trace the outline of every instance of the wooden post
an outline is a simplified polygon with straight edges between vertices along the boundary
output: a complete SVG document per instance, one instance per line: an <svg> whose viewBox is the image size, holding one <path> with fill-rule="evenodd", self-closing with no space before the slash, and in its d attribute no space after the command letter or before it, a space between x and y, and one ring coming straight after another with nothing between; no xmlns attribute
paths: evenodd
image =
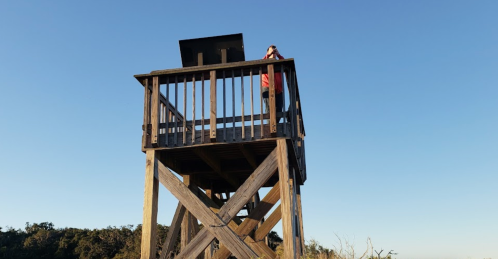
<svg viewBox="0 0 498 259"><path fill-rule="evenodd" d="M300 185L298 184L296 184L296 188L297 204L297 210L299 225L299 235L301 247L301 255L304 255L305 242L304 240L303 223L302 210L301 199L301 194Z"/></svg>
<svg viewBox="0 0 498 259"><path fill-rule="evenodd" d="M210 136L211 142L216 142L216 130L217 126L216 121L217 114L216 99L216 72L217 71L214 70L210 71Z"/></svg>
<svg viewBox="0 0 498 259"><path fill-rule="evenodd" d="M159 99L160 93L159 84L159 80L158 76L154 76L153 79L152 101L151 108L151 121L152 125L151 142L153 146L157 146L158 144L159 132L159 126L160 106Z"/></svg>
<svg viewBox="0 0 498 259"><path fill-rule="evenodd" d="M144 113L143 128L142 147L142 151L145 151L145 148L147 145L148 125L150 124L150 104L151 94L149 88L149 80L145 79L143 85L144 83Z"/></svg>
<svg viewBox="0 0 498 259"><path fill-rule="evenodd" d="M275 137L277 132L276 119L276 103L274 73L274 68L273 64L268 65L269 94L270 120L270 133L272 137Z"/></svg>
<svg viewBox="0 0 498 259"><path fill-rule="evenodd" d="M285 139L278 139L277 142L278 158L278 162L279 180L281 185L280 192L282 215L283 240L284 248L284 258L295 258L296 250L295 240L294 235L295 231L294 230L295 227L294 222L294 213L292 201L292 196L291 189L292 179L290 179L288 158L287 143Z"/></svg>
<svg viewBox="0 0 498 259"><path fill-rule="evenodd" d="M158 175L158 160L156 151L152 150L146 150L146 162L145 185L144 199L143 218L142 232L141 253L141 259L156 259L156 240L157 222L158 200L158 191L159 183L157 175Z"/></svg>
<svg viewBox="0 0 498 259"><path fill-rule="evenodd" d="M183 220L181 226L181 251L183 251L188 244L192 239L193 238L192 234L193 230L192 221L193 221L192 217L193 217L191 213L187 210L184 215ZM189 175L184 175L183 177L183 181L186 186L190 188L191 180L191 176Z"/></svg>

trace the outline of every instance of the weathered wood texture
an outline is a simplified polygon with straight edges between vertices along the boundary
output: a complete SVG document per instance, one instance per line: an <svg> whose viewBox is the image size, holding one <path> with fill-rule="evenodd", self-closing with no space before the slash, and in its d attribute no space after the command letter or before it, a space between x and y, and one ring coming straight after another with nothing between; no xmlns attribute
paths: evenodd
<svg viewBox="0 0 498 259"><path fill-rule="evenodd" d="M233 254L239 258L249 258L252 256L257 257L257 254L235 234L231 228L227 226L230 221L277 169L276 151L273 151L267 158L241 186L235 194L227 202L220 210L217 214L209 213L210 211L198 197L190 191L185 190L186 186L182 183L163 165L159 163L159 179L182 204L198 218L205 226L190 243L185 250L185 254L182 250L181 258L191 258L196 256L204 250L215 237L219 239ZM187 252L192 250L192 254Z"/></svg>
<svg viewBox="0 0 498 259"><path fill-rule="evenodd" d="M158 181L157 176L158 164L158 160L156 156L156 151L152 150L148 150L146 153L146 165L144 198L143 219L142 232L141 255L141 259L156 259L156 242L157 222L158 200Z"/></svg>
<svg viewBox="0 0 498 259"><path fill-rule="evenodd" d="M256 227L263 218L271 209L279 199L280 195L280 185L278 182L259 204L238 227L235 231L240 237L248 238L248 234ZM223 245L221 245L219 250L215 253L215 258L226 258L230 255L230 251ZM274 258L276 256L272 253L265 251L269 254ZM256 242L260 241L257 238L255 241ZM262 245L265 243L260 243L258 244Z"/></svg>
<svg viewBox="0 0 498 259"><path fill-rule="evenodd" d="M291 182L289 171L288 159L287 144L285 140L277 140L278 160L279 177L281 186L280 190L280 194L282 214L283 241L284 247L284 258L295 258L296 250L294 235L294 207L292 203Z"/></svg>
<svg viewBox="0 0 498 259"><path fill-rule="evenodd" d="M162 251L160 255L160 259L163 259L170 258L173 251L174 246L178 236L182 222L183 217L186 211L184 206L179 202L173 218L172 222L168 231L167 236L162 246Z"/></svg>

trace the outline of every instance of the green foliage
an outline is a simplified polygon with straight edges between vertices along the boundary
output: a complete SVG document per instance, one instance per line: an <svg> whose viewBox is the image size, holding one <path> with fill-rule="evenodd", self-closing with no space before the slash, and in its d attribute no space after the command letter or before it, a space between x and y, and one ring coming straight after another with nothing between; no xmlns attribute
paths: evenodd
<svg viewBox="0 0 498 259"><path fill-rule="evenodd" d="M9 228L4 229L0 227L0 259L14 258L19 259L98 259L127 259L140 258L140 252L141 236L142 230L140 225L135 228L131 225L119 227L108 227L104 229L96 229L92 230L71 228L55 229L52 223L46 222L35 224L31 224L27 223L24 230ZM168 229L166 226L158 225L157 246L158 253L160 252L161 246L165 239Z"/></svg>

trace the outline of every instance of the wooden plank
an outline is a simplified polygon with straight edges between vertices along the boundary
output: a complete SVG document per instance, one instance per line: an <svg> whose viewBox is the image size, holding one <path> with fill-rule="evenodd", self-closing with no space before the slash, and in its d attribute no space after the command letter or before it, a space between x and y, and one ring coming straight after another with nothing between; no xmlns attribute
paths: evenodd
<svg viewBox="0 0 498 259"><path fill-rule="evenodd" d="M184 85L183 102L183 113L185 117L183 121L183 142L185 146L187 136L186 138L187 128L186 123L187 121L186 116L187 108L186 110L187 104L187 82L185 77L184 81Z"/></svg>
<svg viewBox="0 0 498 259"><path fill-rule="evenodd" d="M147 150L146 153L145 187L144 196L143 221L142 228L141 251L141 259L156 259L156 242L157 222L158 200L158 181L157 177L158 165L158 160L156 156L157 152L153 150Z"/></svg>
<svg viewBox="0 0 498 259"><path fill-rule="evenodd" d="M280 196L280 186L278 182L270 191L265 197L262 202L258 205L238 227L235 231L239 236L247 236L261 221L264 217L278 201ZM223 245L220 245L219 249L216 253L214 258L219 258L224 259L231 255L230 251ZM258 238L254 241L258 242ZM264 243L260 243L261 245L265 245ZM274 258L275 256L270 257Z"/></svg>
<svg viewBox="0 0 498 259"><path fill-rule="evenodd" d="M193 77L192 82L192 121L195 121L196 106L195 97L195 77ZM192 143L195 143L195 135L196 129L195 131L195 127L196 126L192 127Z"/></svg>
<svg viewBox="0 0 498 259"><path fill-rule="evenodd" d="M282 60L270 59L262 59L247 61L237 62L233 62L222 64L217 64L200 66L192 67L178 68L152 71L148 74L139 74L134 76L140 83L147 77L154 76L158 75L159 76L184 75L190 75L194 73L208 72L214 70L219 70L223 69L227 70L234 69L240 69L242 68L248 70L251 68L256 68L260 66L265 66L268 64L283 64L291 68L295 68L294 63L295 63L293 58L287 58Z"/></svg>
<svg viewBox="0 0 498 259"><path fill-rule="evenodd" d="M217 142L219 143L213 143L197 144L194 146L208 146L221 144L238 143L250 143L254 141L263 141L268 140L268 138L262 139L258 138L254 140L243 140L241 136L241 128L237 127L236 129L236 141L231 142L223 143L222 129L221 128L217 130L217 137L218 135ZM160 149L171 149L177 147L165 147L164 142L165 144L165 135L161 135L160 138ZM189 137L191 133L189 131L187 134L188 141L185 146L181 143L178 147L183 147L192 146L191 141ZM280 124L276 127L280 128L275 138L286 137L281 134L281 127L283 127L283 124ZM267 124L264 128L264 134L269 134L269 127ZM174 140L173 134L168 135L171 144ZM256 135L260 135L259 130L259 126L256 131ZM198 140L202 137L197 133L196 139ZM230 128L228 131L229 134L231 134L233 129ZM249 130L250 126L246 126L246 130ZM209 135L205 135L206 138L209 138ZM181 137L177 140L181 141Z"/></svg>
<svg viewBox="0 0 498 259"><path fill-rule="evenodd" d="M148 86L148 79L145 79L144 84L144 109L143 126L142 147L142 151L145 151L146 143L147 145L148 126L150 123L150 111L151 93Z"/></svg>
<svg viewBox="0 0 498 259"><path fill-rule="evenodd" d="M270 112L270 133L272 136L276 136L277 131L276 124L277 123L276 116L276 98L274 74L274 68L273 64L268 65L269 95L269 100L270 106L269 104Z"/></svg>
<svg viewBox="0 0 498 259"><path fill-rule="evenodd" d="M166 134L169 134L170 132L169 123L171 116L171 111L170 107L171 103L169 101L169 90L170 92L169 85L169 79L167 79L166 88L166 101L167 105L166 114ZM166 146L168 146L169 145L168 140L167 138L166 140Z"/></svg>
<svg viewBox="0 0 498 259"><path fill-rule="evenodd" d="M228 222L235 217L240 210L258 190L274 173L277 167L276 154L276 150L274 150L241 186L234 195L220 210L217 214L224 222ZM204 250L216 235L210 230L213 226L207 225L201 218L201 221L205 226L190 243L187 249L190 252L181 253L181 258L191 258L196 256ZM228 245L223 240L219 240L233 253L238 257ZM200 197L206 195L201 192L198 192ZM212 233L213 235L208 234L208 231ZM221 228L218 226L214 228ZM239 257L240 258L247 258L245 257ZM161 172L161 166L159 171ZM161 184L162 182L161 178L160 176ZM211 206L215 206L212 203Z"/></svg>
<svg viewBox="0 0 498 259"><path fill-rule="evenodd" d="M235 128L235 82L234 75L235 73L233 69L232 72L232 117L233 123L232 128ZM233 139L231 140L235 140L235 131L233 131Z"/></svg>
<svg viewBox="0 0 498 259"><path fill-rule="evenodd" d="M201 220L205 227L202 229L208 231L201 231L196 237L203 232L209 232L223 243L239 258L246 258L257 257L258 255L246 244L227 226L226 222L218 215L214 213L191 191L167 168L163 164L159 162L158 167L159 180L191 213ZM200 254L205 249L207 245L201 248Z"/></svg>
<svg viewBox="0 0 498 259"><path fill-rule="evenodd" d="M222 71L223 75L223 119L223 141L227 142L226 141L227 139L226 136L226 100L226 83L225 72L224 70Z"/></svg>
<svg viewBox="0 0 498 259"><path fill-rule="evenodd" d="M160 93L159 84L159 80L157 76L153 78L153 88L152 92L151 113L151 122L152 126L151 139L151 143L154 147L158 145L159 127L160 106L159 97Z"/></svg>
<svg viewBox="0 0 498 259"><path fill-rule="evenodd" d="M192 217L193 217L191 213L187 210L184 214L184 216L181 225L181 240L180 244L181 246L181 250L182 252L191 240L192 240L193 236L192 234L193 230L192 221L193 221ZM189 188L190 188L191 182L191 176L187 175L183 175L183 181L185 185Z"/></svg>
<svg viewBox="0 0 498 259"><path fill-rule="evenodd" d="M263 99L262 94L263 96L262 76L262 67L259 67L260 88L260 134L261 132L260 138L264 138L264 133L263 129L264 125L263 114L264 114L263 105Z"/></svg>
<svg viewBox="0 0 498 259"><path fill-rule="evenodd" d="M259 241L264 239L280 220L282 215L281 205L279 205L272 213L256 231L254 237L255 235L254 239Z"/></svg>
<svg viewBox="0 0 498 259"><path fill-rule="evenodd" d="M228 123L237 122L241 122L244 120L249 120L251 115L247 115L243 117L241 116L236 116L235 118L229 117L227 117L225 122ZM194 121L187 121L187 128L189 131L192 130L193 125L198 126L196 125L201 125L202 121L203 120L196 120ZM224 122L223 118L217 118L216 121L217 124L220 124ZM277 116L286 116L286 113L280 112L276 112ZM263 119L269 119L270 114L263 114ZM254 119L256 120L260 119L260 115L254 115ZM164 123L160 123L160 127L162 128L166 127ZM206 123L210 123L210 119L205 119ZM170 125L169 128L174 128L174 126ZM183 117L179 117L181 121L181 119Z"/></svg>
<svg viewBox="0 0 498 259"><path fill-rule="evenodd" d="M292 203L291 185L290 187L291 182L289 168L287 148L287 144L285 140L279 139L277 142L278 158L278 162L279 180L281 185L280 194L282 214L282 220L284 252L284 258L294 258L296 251L294 235L293 231L294 227L294 213Z"/></svg>
<svg viewBox="0 0 498 259"><path fill-rule="evenodd" d="M201 143L204 144L205 142L204 137L205 131L204 133L205 127L205 123L204 119L205 113L205 101L204 103L205 97L205 93L204 91L205 87L204 76L204 72L201 76L202 83L201 86L201 92L202 96L201 100L202 104L201 119Z"/></svg>
<svg viewBox="0 0 498 259"><path fill-rule="evenodd" d="M217 71L214 70L210 71L210 138L211 142L216 142L216 119L217 113L216 115L217 110L216 105L216 72Z"/></svg>
<svg viewBox="0 0 498 259"><path fill-rule="evenodd" d="M253 73L251 69L250 74L250 95L251 113L251 139L254 139L255 135L254 134L254 106L253 89Z"/></svg>
<svg viewBox="0 0 498 259"><path fill-rule="evenodd" d="M186 211L184 206L179 202L169 229L165 240L162 246L162 251L160 255L160 259L163 259L170 258L172 252L178 236L182 222L183 217Z"/></svg>
<svg viewBox="0 0 498 259"><path fill-rule="evenodd" d="M285 92L286 92L284 88L285 88L285 83L284 68L282 64L281 67L281 71L282 95L282 103L283 111L285 112L287 109L285 103ZM282 118L284 125L287 121L287 116L283 116ZM284 126L284 130L283 134L286 135L287 135L287 131L285 127Z"/></svg>
<svg viewBox="0 0 498 259"><path fill-rule="evenodd" d="M244 128L245 124L244 118L245 114L244 109L244 79L242 75L241 78L241 108L242 126L242 138L245 139L245 132ZM243 74L243 70L241 70L241 74Z"/></svg>
<svg viewBox="0 0 498 259"><path fill-rule="evenodd" d="M300 240L301 252L302 256L304 254L305 244L304 238L303 223L302 211L301 198L301 193L300 186L298 183L296 186L297 206L297 212L299 224L299 236Z"/></svg>
<svg viewBox="0 0 498 259"><path fill-rule="evenodd" d="M238 236L243 239L249 246L253 250L259 255L263 255L264 258L275 258L276 255L270 248L263 244L257 244L257 242L250 237L243 236L242 234ZM201 233L198 234L205 239L204 242L200 243L194 240L192 241L195 245L192 246L199 246L200 248L193 249L190 253L185 253L185 255L180 255L188 258L195 257L197 254L202 252L202 247L207 245L215 236L206 237ZM213 212L219 213L221 207L200 190L199 189L198 193L199 197L206 205L210 207ZM234 216L233 220L228 223L228 225L234 232L242 223L238 217ZM218 258L215 253L214 258ZM228 256L230 253L228 250Z"/></svg>
<svg viewBox="0 0 498 259"><path fill-rule="evenodd" d="M178 146L178 129L178 77L175 77L175 102L174 113L175 111L174 120L174 145L177 146ZM184 119L183 119L184 121L186 120Z"/></svg>

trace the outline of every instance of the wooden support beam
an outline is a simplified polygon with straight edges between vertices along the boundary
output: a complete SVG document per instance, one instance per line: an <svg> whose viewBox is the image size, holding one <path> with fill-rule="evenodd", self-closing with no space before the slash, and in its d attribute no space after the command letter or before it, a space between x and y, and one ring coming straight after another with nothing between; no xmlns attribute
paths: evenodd
<svg viewBox="0 0 498 259"><path fill-rule="evenodd" d="M254 250L258 255L262 255L266 258L275 258L276 254L268 247L264 244L258 244L254 239L239 234L239 237L244 240L252 250ZM191 250L193 251L189 254L179 254L179 256L184 256L188 258L194 257L196 253L202 253L202 249L200 249L210 241L208 240L215 237L205 237L201 232L197 235L201 236L204 242L200 243L197 241L192 241L193 247L199 247L195 250ZM221 207L218 205L211 199L205 194L201 191L199 189L196 193L201 200L214 212L219 213ZM228 223L228 227L234 231L243 223L237 216L234 216L233 220ZM212 258L220 258L216 254ZM269 196L274 199L274 194ZM230 251L228 251L228 256L230 255Z"/></svg>
<svg viewBox="0 0 498 259"><path fill-rule="evenodd" d="M277 129L276 110L276 98L274 74L274 65L269 63L268 68L268 73L269 89L269 93L270 121L270 133L272 137L275 137L277 133Z"/></svg>
<svg viewBox="0 0 498 259"><path fill-rule="evenodd" d="M294 235L295 231L294 230L294 214L295 214L293 209L291 187L292 181L290 178L287 144L285 139L277 139L278 163L279 179L281 186L280 193L281 191L280 200L281 198L282 220L283 235L284 253L284 258L294 258L296 253L296 247Z"/></svg>
<svg viewBox="0 0 498 259"><path fill-rule="evenodd" d="M216 70L212 70L211 72L210 70L210 136L211 142L216 142L216 130L217 126L216 121L217 115L217 111L216 80Z"/></svg>
<svg viewBox="0 0 498 259"><path fill-rule="evenodd" d="M145 184L144 198L143 219L142 231L141 252L141 259L156 259L156 242L157 222L158 200L158 181L157 177L158 171L158 165L157 152L153 150L146 150L146 161Z"/></svg>
<svg viewBox="0 0 498 259"><path fill-rule="evenodd" d="M197 224L197 221L192 214L188 211L185 211L183 219L181 225L181 250L183 251L188 244L193 238L194 236L197 232L195 232L195 226L193 225ZM186 175L183 176L183 181L186 186L190 189L192 189L192 176Z"/></svg>
<svg viewBox="0 0 498 259"><path fill-rule="evenodd" d="M154 147L158 145L159 137L159 128L160 106L159 96L160 96L159 80L158 76L154 76L156 77L153 77L153 88L152 92L151 109L151 122L152 126L151 139L151 143Z"/></svg>
<svg viewBox="0 0 498 259"><path fill-rule="evenodd" d="M239 181L234 177L222 171L221 166L221 162L213 153L209 151L207 147L199 148L201 147L197 148L194 148L194 152L207 164L217 173L222 177L230 184L235 187L239 187Z"/></svg>
<svg viewBox="0 0 498 259"><path fill-rule="evenodd" d="M244 236L248 237L247 235L259 224L264 217L278 201L280 196L280 185L278 182L270 191L261 202L236 229L235 231L240 237ZM231 254L229 250L221 243L219 250L215 254L214 258L223 259L228 258ZM268 247L269 251L265 250L266 253L271 255L273 259L277 255ZM261 247L267 245L263 242L257 242L260 240L256 239L252 240L259 243Z"/></svg>
<svg viewBox="0 0 498 259"><path fill-rule="evenodd" d="M159 180L184 206L204 224L203 230L209 231L209 234L217 238L222 242L239 258L246 258L257 257L257 254L251 249L228 227L226 222L218 215L214 213L191 191L167 168L159 162L158 166ZM206 244L207 245L202 247L200 251L191 258L195 257L204 250L212 239ZM202 231L190 243L188 247L192 244ZM185 249L186 251L190 249Z"/></svg>
<svg viewBox="0 0 498 259"><path fill-rule="evenodd" d="M169 229L165 240L162 246L162 251L159 259L163 259L170 258L170 256L173 251L174 246L176 242L180 229L183 217L186 211L184 206L179 202L176 211Z"/></svg>
<svg viewBox="0 0 498 259"><path fill-rule="evenodd" d="M144 111L143 126L142 147L142 151L144 152L147 145L147 140L148 130L148 126L150 123L150 111L151 93L148 85L150 80L146 79L144 81Z"/></svg>
<svg viewBox="0 0 498 259"><path fill-rule="evenodd" d="M256 230L254 239L257 240L263 240L268 234L275 226L280 220L282 215L281 206L280 204L265 221L260 227Z"/></svg>
<svg viewBox="0 0 498 259"><path fill-rule="evenodd" d="M256 169L258 165L255 154L254 153L247 145L243 144L239 144L239 148L248 162L253 168L254 169Z"/></svg>
<svg viewBox="0 0 498 259"><path fill-rule="evenodd" d="M226 203L216 215L224 222L230 222L231 219L235 217L240 210L267 180L275 173L277 166L276 150L274 150L260 165L253 173L240 187L230 200ZM226 243L213 230L221 229L230 224L220 225L213 225L206 222L198 216L198 217L205 226L190 243L185 253L181 253L179 258L193 258L203 251L215 237L229 249L233 254L239 258L249 258L247 257L239 257L233 249ZM171 182L167 182L163 183L161 176L162 167L159 165L160 181L169 189L167 185L172 184ZM185 197L177 197L187 208L187 205L180 200L180 198L185 199ZM194 201L199 200L195 195ZM175 181L173 180L165 179L164 181ZM233 233L240 241L240 238L233 232ZM177 196L170 190L175 197ZM189 202L188 196L186 201ZM209 218L204 220L210 220ZM202 193L200 195L202 198Z"/></svg>
<svg viewBox="0 0 498 259"><path fill-rule="evenodd" d="M301 194L300 185L298 184L296 184L296 188L297 204L297 212L299 224L299 234L301 249L301 255L305 254L304 253L305 243L304 239L303 224L302 210L301 199Z"/></svg>

